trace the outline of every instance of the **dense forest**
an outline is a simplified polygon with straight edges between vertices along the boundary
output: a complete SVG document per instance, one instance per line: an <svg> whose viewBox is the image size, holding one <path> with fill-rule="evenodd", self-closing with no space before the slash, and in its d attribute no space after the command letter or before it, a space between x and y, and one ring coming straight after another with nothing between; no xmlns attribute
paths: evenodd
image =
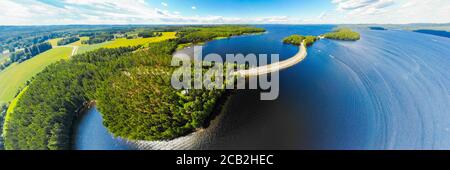
<svg viewBox="0 0 450 170"><path fill-rule="evenodd" d="M340 28L332 32L326 33L322 35L324 38L340 40L353 41L359 40L360 36L358 32L355 32L350 29L346 28ZM319 39L320 35L319 37L310 35L305 36L296 34L294 34L283 39L283 43L295 45L301 45L302 42L304 42L306 46L310 46Z"/></svg>
<svg viewBox="0 0 450 170"><path fill-rule="evenodd" d="M180 43L198 43L213 40L214 38L227 37L228 37L245 34L258 33L265 32L265 30L261 28L250 27L236 26L222 26L218 27L211 27L191 28L187 28L182 32L180 32L178 36L180 37Z"/></svg>
<svg viewBox="0 0 450 170"><path fill-rule="evenodd" d="M305 37L301 35L295 34L290 36L289 36L283 39L283 43L295 45L300 46L303 41Z"/></svg>
<svg viewBox="0 0 450 170"><path fill-rule="evenodd" d="M340 28L332 32L324 34L323 36L328 39L342 40L347 41L355 41L360 39L360 34L357 32L355 32L348 28Z"/></svg>
<svg viewBox="0 0 450 170"><path fill-rule="evenodd" d="M5 116L7 109L8 106L6 105L0 105L0 132L4 131L3 130L3 125ZM0 150L3 150L4 149L4 145L3 136L0 136Z"/></svg>
<svg viewBox="0 0 450 170"><path fill-rule="evenodd" d="M306 36L294 34L294 35L289 36L283 39L283 43L295 45L299 46L303 41L307 47L313 44L318 38L316 36L312 36L310 35Z"/></svg>
<svg viewBox="0 0 450 170"><path fill-rule="evenodd" d="M150 140L169 139L185 134L203 126L206 120L224 91L216 89L212 90L201 89L197 90L174 90L170 83L171 75L175 68L170 66L171 54L181 42L198 41L206 36L208 40L227 35L237 35L254 32L259 29L241 26L223 26L207 28L203 27L180 34L178 39L151 44L144 50L135 50L140 47L134 47L111 49L101 49L72 57L71 60L58 62L49 66L42 72L38 74L18 102L5 129L5 149L69 149L72 126L72 122L79 114L79 110L87 103L95 101L104 119L104 124L114 135L129 139ZM215 33L207 29L227 31L223 34ZM206 35L205 32L214 33L215 36Z"/></svg>
<svg viewBox="0 0 450 170"><path fill-rule="evenodd" d="M103 34L100 34L89 36L89 39L88 40L84 40L83 39L82 44L96 44L101 43L107 41L109 41L115 38L114 35L105 33L101 33Z"/></svg>
<svg viewBox="0 0 450 170"><path fill-rule="evenodd" d="M80 38L75 36L74 37L64 38L58 41L57 44L58 46L65 45L75 42L80 40Z"/></svg>

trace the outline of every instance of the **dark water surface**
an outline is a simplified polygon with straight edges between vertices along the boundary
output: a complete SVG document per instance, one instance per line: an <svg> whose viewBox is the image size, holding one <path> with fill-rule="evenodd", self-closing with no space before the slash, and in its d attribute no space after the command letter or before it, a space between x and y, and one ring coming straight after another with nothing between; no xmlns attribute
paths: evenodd
<svg viewBox="0 0 450 170"><path fill-rule="evenodd" d="M102 117L95 106L86 112L83 116L81 116L77 123L77 126L74 132L75 133L74 138L73 144L73 149L80 150L126 150L133 149L133 147L127 144L121 140L113 137L103 125L102 122Z"/></svg>
<svg viewBox="0 0 450 170"><path fill-rule="evenodd" d="M280 72L280 95L276 101L259 101L259 90L242 90L232 97L229 104L217 125L202 142L194 144L193 148L206 149L450 149L450 39L436 36L406 31L390 30L381 31L380 30L358 30L361 34L361 40L354 42L335 41L323 39L308 48L308 57L299 64ZM299 48L281 43L282 38L294 33L317 35L330 31L334 26L302 26L268 25L263 27L269 30L267 34L226 39L211 42L205 45L203 54L216 53L223 55L230 53L280 54L280 59L285 59L294 55ZM79 134L75 144L77 149L131 149L126 145L116 145L123 143L112 138L101 124L101 116L79 126L80 129L92 131ZM98 115L97 111L88 113Z"/></svg>

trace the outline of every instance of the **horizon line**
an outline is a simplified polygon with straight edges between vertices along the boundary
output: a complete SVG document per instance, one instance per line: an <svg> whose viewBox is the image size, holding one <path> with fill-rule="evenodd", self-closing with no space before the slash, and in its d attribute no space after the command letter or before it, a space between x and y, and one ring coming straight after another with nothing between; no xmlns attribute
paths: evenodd
<svg viewBox="0 0 450 170"><path fill-rule="evenodd" d="M434 25L450 24L450 22L434 23L428 22L424 22L422 23L179 23L181 24L172 23L150 24L152 23L146 24L135 24L137 23L123 24L119 23L115 24L22 24L24 25L17 24L7 25L9 24L4 25L0 24L0 27L15 26L173 26L194 25L401 25L422 24L436 24Z"/></svg>

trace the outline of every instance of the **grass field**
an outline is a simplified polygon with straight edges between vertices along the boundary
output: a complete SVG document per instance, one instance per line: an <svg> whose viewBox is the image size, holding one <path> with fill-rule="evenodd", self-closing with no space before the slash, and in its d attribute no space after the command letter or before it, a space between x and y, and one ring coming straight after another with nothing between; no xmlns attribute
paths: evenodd
<svg viewBox="0 0 450 170"><path fill-rule="evenodd" d="M11 102L7 110L5 117L3 126L3 130L2 134L5 134L8 124L8 123L11 118L11 114L16 106L17 104L17 103L21 97L28 88L30 86L26 86Z"/></svg>
<svg viewBox="0 0 450 170"><path fill-rule="evenodd" d="M113 41L109 44L104 47L106 48L116 48L120 47L133 46L142 45L154 42L158 42L162 41L176 38L176 32L163 32L163 35L159 37L142 38L130 39L123 38L119 38Z"/></svg>
<svg viewBox="0 0 450 170"><path fill-rule="evenodd" d="M51 47L57 47L58 46L57 43L58 41L62 39L63 38L54 38L56 39L51 39L47 41L53 46Z"/></svg>
<svg viewBox="0 0 450 170"><path fill-rule="evenodd" d="M82 54L86 52L93 51L97 49L101 48L108 45L108 44L112 43L112 41L109 41L101 43L97 44L89 45L80 46L78 49L77 54Z"/></svg>
<svg viewBox="0 0 450 170"><path fill-rule="evenodd" d="M41 71L48 65L62 59L68 59L72 51L72 47L60 47L49 50L34 57L21 63L15 63L8 67L4 70L0 72L0 104L6 103L12 100L20 89L25 85L27 81Z"/></svg>

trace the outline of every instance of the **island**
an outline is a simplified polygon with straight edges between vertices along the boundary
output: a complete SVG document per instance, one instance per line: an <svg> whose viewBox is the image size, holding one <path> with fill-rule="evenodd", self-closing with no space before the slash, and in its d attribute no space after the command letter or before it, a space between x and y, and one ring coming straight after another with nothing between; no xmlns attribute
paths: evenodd
<svg viewBox="0 0 450 170"><path fill-rule="evenodd" d="M355 41L360 39L360 35L358 32L354 32L354 31L348 28L340 28L333 31L334 32L325 33L323 36L324 38L337 40L350 41Z"/></svg>
<svg viewBox="0 0 450 170"><path fill-rule="evenodd" d="M449 31L441 30L434 30L424 29L421 29L417 30L413 30L413 32L428 34L433 35L444 37L450 38L450 33Z"/></svg>
<svg viewBox="0 0 450 170"><path fill-rule="evenodd" d="M372 26L368 27L370 30L388 30L386 28L378 26Z"/></svg>

